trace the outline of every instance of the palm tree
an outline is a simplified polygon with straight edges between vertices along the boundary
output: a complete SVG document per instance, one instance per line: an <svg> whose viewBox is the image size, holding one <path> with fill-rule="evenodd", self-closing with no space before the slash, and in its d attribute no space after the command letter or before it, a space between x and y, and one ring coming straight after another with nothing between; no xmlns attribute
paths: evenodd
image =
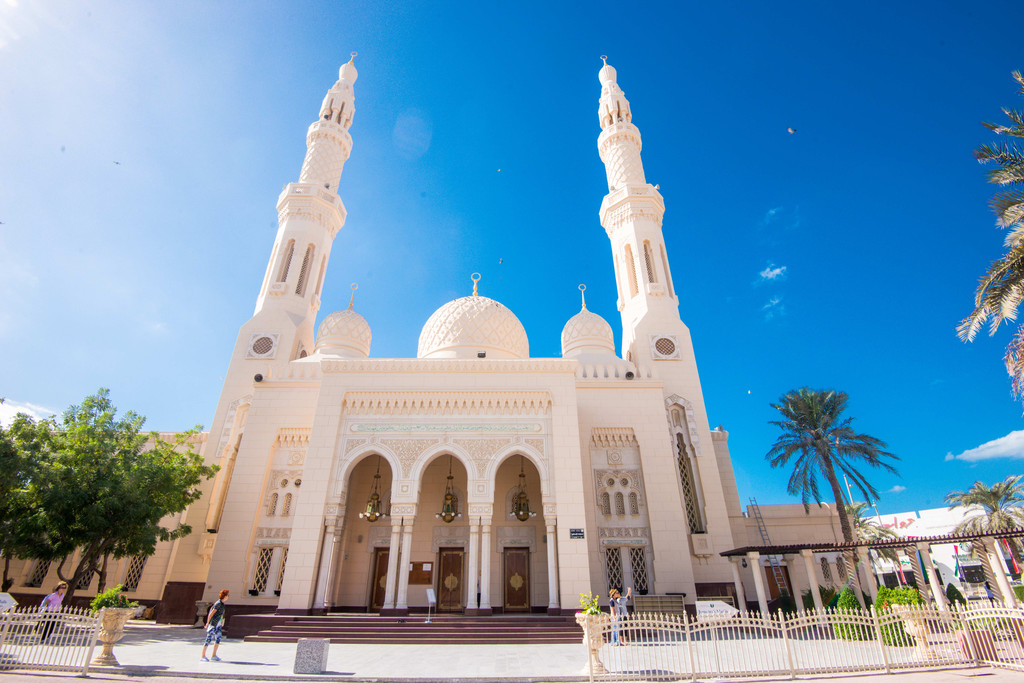
<svg viewBox="0 0 1024 683"><path fill-rule="evenodd" d="M962 341L973 341L979 330L988 322L990 336L994 334L1003 321L1015 321L1017 309L1024 297L1024 191L1016 188L995 195L990 204L996 214L998 226L1009 230L1005 240L1006 253L991 264L987 272L980 280L975 296L975 309L958 325L958 334ZM1024 152L1014 142L991 145L982 145L974 153L980 163L995 162L995 167L987 173L989 182L1002 186L1018 187L1024 184ZM1024 393L1024 327L1019 327L1006 349L1004 360L1016 397ZM1003 111L1013 124L1008 126L989 123L982 124L997 134L1017 138L1024 138L1024 113L1004 108ZM1017 93L1024 95L1024 76L1016 70L1012 76L1021 86Z"/></svg>
<svg viewBox="0 0 1024 683"><path fill-rule="evenodd" d="M835 500L845 543L853 543L856 539L844 502L836 471L844 473L867 499L876 499L879 493L855 467L862 464L898 473L886 459L898 460L897 456L884 450L888 444L872 436L857 433L851 428L852 418L842 416L848 401L847 393L831 390L814 390L806 387L784 394L778 404L770 404L784 416L782 420L770 422L783 431L765 457L774 469L792 463L793 471L786 488L791 495L800 494L806 509L811 501L820 502L819 478L825 478Z"/></svg>
<svg viewBox="0 0 1024 683"><path fill-rule="evenodd" d="M883 526L869 516L865 516L868 506L867 502L856 502L851 505L845 505L846 512L851 522L855 538L859 541L865 541L869 542L884 541L899 538L893 530ZM899 561L896 550L892 548L877 548L873 551L879 556L895 562Z"/></svg>
<svg viewBox="0 0 1024 683"><path fill-rule="evenodd" d="M989 533L1024 528L1024 486L1021 482L1024 475L1012 475L990 487L977 480L968 491L953 491L946 495L946 501L952 508L963 507L974 513L955 527L955 533ZM1021 556L1018 539L1009 539L1009 546L1017 563L1021 564Z"/></svg>

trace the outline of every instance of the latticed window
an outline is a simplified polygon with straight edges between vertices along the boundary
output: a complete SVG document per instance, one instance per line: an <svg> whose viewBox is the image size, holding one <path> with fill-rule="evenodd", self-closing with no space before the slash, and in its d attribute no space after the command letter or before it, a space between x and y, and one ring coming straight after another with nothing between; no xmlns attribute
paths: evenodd
<svg viewBox="0 0 1024 683"><path fill-rule="evenodd" d="M656 274L650 249L650 246L648 242L644 242L643 248L644 250L644 259L649 283L656 283Z"/></svg>
<svg viewBox="0 0 1024 683"><path fill-rule="evenodd" d="M276 592L280 594L282 587L288 555L288 548L284 548L283 554L276 584Z"/></svg>
<svg viewBox="0 0 1024 683"><path fill-rule="evenodd" d="M285 495L283 504L282 509L282 516L289 516L291 511L293 495L289 493Z"/></svg>
<svg viewBox="0 0 1024 683"><path fill-rule="evenodd" d="M682 434L677 434L677 466L682 486L684 501L690 533L701 533L705 531L702 517L700 513L692 465Z"/></svg>
<svg viewBox="0 0 1024 683"><path fill-rule="evenodd" d="M260 548L258 554L253 580L252 588L260 593L264 592L267 584L273 556L273 548Z"/></svg>
<svg viewBox="0 0 1024 683"><path fill-rule="evenodd" d="M94 572L95 571L88 571L82 576L76 584L75 587L76 590L84 590L88 589L91 584Z"/></svg>
<svg viewBox="0 0 1024 683"><path fill-rule="evenodd" d="M287 278L294 251L294 240L290 240L287 245L281 262L277 279L277 282L285 282Z"/></svg>
<svg viewBox="0 0 1024 683"><path fill-rule="evenodd" d="M38 560L35 564L26 581L25 586L30 587L40 587L45 579L50 567L50 561Z"/></svg>
<svg viewBox="0 0 1024 683"><path fill-rule="evenodd" d="M615 495L615 513L618 515L625 515L625 511L624 498L622 492L617 492Z"/></svg>
<svg viewBox="0 0 1024 683"><path fill-rule="evenodd" d="M629 496L630 510L631 515L639 515L639 507L638 496L635 492L631 492Z"/></svg>
<svg viewBox="0 0 1024 683"><path fill-rule="evenodd" d="M606 573L609 590L613 588L621 591L623 584L623 573L621 553L619 547L611 547L605 549Z"/></svg>
<svg viewBox="0 0 1024 683"><path fill-rule="evenodd" d="M645 550L643 547L630 547L629 550L634 590L640 594L646 594L648 591L648 579Z"/></svg>
<svg viewBox="0 0 1024 683"><path fill-rule="evenodd" d="M626 270L629 282L631 296L635 297L638 293L637 277L636 272L636 264L632 252L631 245L625 245L625 253L624 257Z"/></svg>
<svg viewBox="0 0 1024 683"><path fill-rule="evenodd" d="M126 571L123 583L124 590L128 592L133 592L137 590L142 576L143 570L147 561L148 557L143 555L139 555L132 558Z"/></svg>
<svg viewBox="0 0 1024 683"><path fill-rule="evenodd" d="M827 558L822 557L820 561L821 569L823 578L826 582L831 583L833 582L831 569L828 562Z"/></svg>
<svg viewBox="0 0 1024 683"><path fill-rule="evenodd" d="M275 516L277 507L279 497L277 493L273 493L270 498L270 502L268 508L268 516Z"/></svg>
<svg viewBox="0 0 1024 683"><path fill-rule="evenodd" d="M845 581L847 577L847 571L846 562L844 557L840 555L836 559L836 568L839 575L839 580Z"/></svg>
<svg viewBox="0 0 1024 683"><path fill-rule="evenodd" d="M610 515L611 511L610 496L608 492L602 492L600 496L600 505L602 514L606 515Z"/></svg>
<svg viewBox="0 0 1024 683"><path fill-rule="evenodd" d="M295 293L299 295L304 295L305 289L309 274L309 270L312 264L314 249L313 245L309 245L306 251L301 264L300 271Z"/></svg>

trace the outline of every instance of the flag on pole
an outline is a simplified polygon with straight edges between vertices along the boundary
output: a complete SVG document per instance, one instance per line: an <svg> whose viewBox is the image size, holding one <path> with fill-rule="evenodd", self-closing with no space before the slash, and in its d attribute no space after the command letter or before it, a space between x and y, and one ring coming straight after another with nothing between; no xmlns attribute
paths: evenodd
<svg viewBox="0 0 1024 683"><path fill-rule="evenodd" d="M959 552L958 545L954 545L954 553L955 563L954 576L960 579L961 575L961 570L959 558Z"/></svg>

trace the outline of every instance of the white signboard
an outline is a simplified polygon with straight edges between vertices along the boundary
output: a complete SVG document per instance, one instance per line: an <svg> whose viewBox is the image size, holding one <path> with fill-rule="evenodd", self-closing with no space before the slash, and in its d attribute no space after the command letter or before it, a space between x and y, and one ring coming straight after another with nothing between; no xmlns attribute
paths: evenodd
<svg viewBox="0 0 1024 683"><path fill-rule="evenodd" d="M728 619L739 613L739 610L724 602L718 600L704 601L697 600L696 603L697 619L703 621L723 620Z"/></svg>
<svg viewBox="0 0 1024 683"><path fill-rule="evenodd" d="M18 605L18 602L11 596L7 593L0 593L0 612L4 612Z"/></svg>
<svg viewBox="0 0 1024 683"><path fill-rule="evenodd" d="M427 600L429 605L436 605L436 598L435 593L433 588L426 589L426 594Z"/></svg>

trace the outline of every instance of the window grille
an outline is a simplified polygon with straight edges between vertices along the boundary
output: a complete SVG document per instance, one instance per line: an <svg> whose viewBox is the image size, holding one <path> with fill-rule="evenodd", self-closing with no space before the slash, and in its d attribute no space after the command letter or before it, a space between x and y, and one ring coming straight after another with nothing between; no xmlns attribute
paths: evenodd
<svg viewBox="0 0 1024 683"><path fill-rule="evenodd" d="M284 548L283 554L276 584L276 591L279 595L282 588L288 554L288 548Z"/></svg>
<svg viewBox="0 0 1024 683"><path fill-rule="evenodd" d="M702 517L700 513L692 466L682 434L677 434L677 466L683 490L684 503L689 527L691 533L701 533L705 531Z"/></svg>
<svg viewBox="0 0 1024 683"><path fill-rule="evenodd" d="M277 493L271 495L268 511L268 516L275 516L279 497Z"/></svg>
<svg viewBox="0 0 1024 683"><path fill-rule="evenodd" d="M289 493L285 495L283 504L282 509L282 516L284 517L289 516L291 510L292 504L293 495Z"/></svg>
<svg viewBox="0 0 1024 683"><path fill-rule="evenodd" d="M634 260L631 247L628 243L625 247L624 259L630 287L631 296L635 297L638 293L635 258Z"/></svg>
<svg viewBox="0 0 1024 683"><path fill-rule="evenodd" d="M668 357L673 356L676 352L676 346L672 339L665 337L660 337L655 342L655 349L658 354Z"/></svg>
<svg viewBox="0 0 1024 683"><path fill-rule="evenodd" d="M301 264L300 271L295 293L301 296L304 294L313 256L314 249L313 245L309 245L306 251Z"/></svg>
<svg viewBox="0 0 1024 683"><path fill-rule="evenodd" d="M611 547L605 549L606 571L607 580L609 590L613 588L621 591L623 584L623 573L621 553L619 547Z"/></svg>
<svg viewBox="0 0 1024 683"><path fill-rule="evenodd" d="M263 593L266 589L274 548L260 548L259 551L254 574L252 587L259 593Z"/></svg>
<svg viewBox="0 0 1024 683"><path fill-rule="evenodd" d="M629 550L632 573L633 585L635 592L639 594L648 594L648 577L647 573L645 547L630 547Z"/></svg>
<svg viewBox="0 0 1024 683"><path fill-rule="evenodd" d="M645 242L643 246L644 250L644 257L646 270L648 278L648 282L653 283L657 282L649 243Z"/></svg>
<svg viewBox="0 0 1024 683"><path fill-rule="evenodd" d="M635 492L631 492L629 497L630 505L630 513L635 516L639 514L639 509L638 496Z"/></svg>
<svg viewBox="0 0 1024 683"><path fill-rule="evenodd" d="M148 557L143 555L139 555L132 558L126 571L123 583L124 590L127 592L133 592L137 590L141 579L144 567L147 561Z"/></svg>
<svg viewBox="0 0 1024 683"><path fill-rule="evenodd" d="M835 562L838 575L840 580L845 581L847 577L847 570L845 558L841 555L836 558L836 562Z"/></svg>
<svg viewBox="0 0 1024 683"><path fill-rule="evenodd" d="M277 282L285 282L287 278L294 250L294 240L290 240L286 248L280 267Z"/></svg>
<svg viewBox="0 0 1024 683"><path fill-rule="evenodd" d="M615 494L615 511L617 515L625 515L624 497L620 491Z"/></svg>
<svg viewBox="0 0 1024 683"><path fill-rule="evenodd" d="M602 514L606 515L610 515L611 511L610 496L608 492L602 492L600 498L600 502L601 510Z"/></svg>
<svg viewBox="0 0 1024 683"><path fill-rule="evenodd" d="M25 584L26 587L40 587L45 579L48 573L51 562L49 561L38 560L34 566Z"/></svg>
<svg viewBox="0 0 1024 683"><path fill-rule="evenodd" d="M823 557L820 560L821 569L823 578L825 582L829 583L833 582L831 570L827 558Z"/></svg>
<svg viewBox="0 0 1024 683"><path fill-rule="evenodd" d="M91 584L95 571L88 571L78 581L75 586L75 590L84 590L88 589Z"/></svg>

